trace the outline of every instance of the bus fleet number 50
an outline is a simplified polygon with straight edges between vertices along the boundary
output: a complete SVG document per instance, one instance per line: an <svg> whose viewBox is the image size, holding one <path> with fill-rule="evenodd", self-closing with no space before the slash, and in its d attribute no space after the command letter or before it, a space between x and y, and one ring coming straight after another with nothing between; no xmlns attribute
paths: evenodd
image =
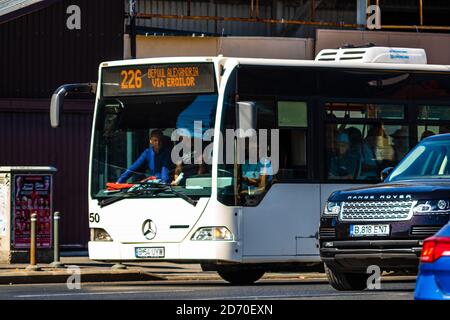
<svg viewBox="0 0 450 320"><path fill-rule="evenodd" d="M94 223L99 223L100 221L100 217L98 213L90 213L89 218L89 220L91 223L96 222Z"/></svg>

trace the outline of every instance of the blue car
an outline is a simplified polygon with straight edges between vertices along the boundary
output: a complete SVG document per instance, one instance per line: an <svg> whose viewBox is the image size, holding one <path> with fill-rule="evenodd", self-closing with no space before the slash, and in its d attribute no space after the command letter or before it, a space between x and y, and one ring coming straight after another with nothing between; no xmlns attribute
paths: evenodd
<svg viewBox="0 0 450 320"><path fill-rule="evenodd" d="M420 261L419 272L417 279L415 291L415 299L420 300L450 300L450 224L447 224L437 233L433 237L426 239L423 245L422 253Z"/></svg>

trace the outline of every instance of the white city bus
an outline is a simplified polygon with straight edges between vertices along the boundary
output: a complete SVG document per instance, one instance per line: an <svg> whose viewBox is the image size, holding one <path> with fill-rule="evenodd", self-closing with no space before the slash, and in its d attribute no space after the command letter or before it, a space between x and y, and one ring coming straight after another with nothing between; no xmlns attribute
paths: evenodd
<svg viewBox="0 0 450 320"><path fill-rule="evenodd" d="M318 238L330 236L333 230L318 230L321 213L328 197L333 190L376 182L383 168L394 165L425 135L450 131L450 72L449 66L427 65L424 50L375 47L322 50L314 61L211 57L155 58L106 62L100 64L98 84L75 84L61 86L52 97L51 114L52 125L57 128L64 96L71 92L96 92L89 169L89 222L91 233L89 259L104 261L163 261L200 263L204 270L215 270L227 281L237 284L256 282L266 271L291 269L320 263ZM173 131L180 128L191 133L194 140L203 144L201 151L208 159L178 168L172 162L168 181L150 180L142 182L147 176L145 166L141 168L124 184L116 184L120 177L149 146L149 133L158 128L163 134L163 147L173 151L178 142L171 139ZM266 176L264 184L251 189L246 164L249 146L239 147L238 138L225 140L226 132L239 128L265 129L276 133L262 152L278 162L276 170L264 173L257 167L256 179ZM194 121L201 121L200 132L195 132ZM176 180L175 173L184 174ZM237 161L245 155L244 163Z"/></svg>

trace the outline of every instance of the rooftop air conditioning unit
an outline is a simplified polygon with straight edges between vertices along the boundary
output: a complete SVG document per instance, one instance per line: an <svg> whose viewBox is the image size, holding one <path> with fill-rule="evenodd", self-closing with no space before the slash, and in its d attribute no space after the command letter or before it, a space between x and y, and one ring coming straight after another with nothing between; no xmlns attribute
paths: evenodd
<svg viewBox="0 0 450 320"><path fill-rule="evenodd" d="M315 61L336 62L344 62L375 63L387 63L410 64L427 64L426 53L424 49L408 48L380 47L374 46L365 46L361 47L345 47L337 49L327 49L321 50L315 59Z"/></svg>

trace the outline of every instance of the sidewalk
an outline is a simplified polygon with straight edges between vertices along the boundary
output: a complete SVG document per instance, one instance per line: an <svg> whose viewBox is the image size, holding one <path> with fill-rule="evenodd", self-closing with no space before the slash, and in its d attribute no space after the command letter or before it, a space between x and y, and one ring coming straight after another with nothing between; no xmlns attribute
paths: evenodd
<svg viewBox="0 0 450 320"><path fill-rule="evenodd" d="M199 264L178 264L166 262L154 262L126 263L127 268L123 270L119 269L112 269L113 264L107 263L103 263L89 260L88 257L79 256L61 257L61 262L67 267L63 269L51 269L49 265L39 264L37 265L43 269L40 271L26 271L27 264L16 264L10 265L0 264L0 285L17 284L58 283L65 283L70 276L79 270L81 278L81 282L108 282L131 281L165 281L163 280L188 281L221 280L220 276L215 272L210 271L206 272L202 271ZM313 272L291 273L266 273L262 279L281 280L296 280L308 282L312 281L317 282L317 281L327 283L325 273ZM389 276L390 280L395 280L396 277ZM80 269L73 269L74 266Z"/></svg>

